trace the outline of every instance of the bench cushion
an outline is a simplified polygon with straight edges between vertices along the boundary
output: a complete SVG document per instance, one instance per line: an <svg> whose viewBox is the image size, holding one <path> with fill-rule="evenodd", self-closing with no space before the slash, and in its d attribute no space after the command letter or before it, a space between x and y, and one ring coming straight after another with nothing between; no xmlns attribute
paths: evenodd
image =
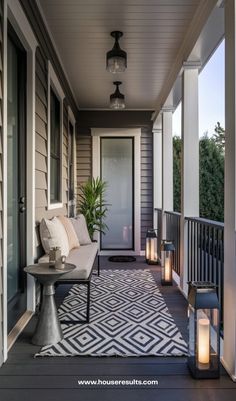
<svg viewBox="0 0 236 401"><path fill-rule="evenodd" d="M80 246L80 248L78 249L72 249L66 259L67 262L75 265L77 267L69 273L66 274L61 277L62 282L63 281L67 279L69 280L80 279L87 279L90 275L94 262L97 253L98 247L97 243L91 243L91 244Z"/></svg>
<svg viewBox="0 0 236 401"><path fill-rule="evenodd" d="M77 267L72 271L62 276L60 281L69 280L74 280L87 279L90 275L96 256L98 248L98 244L94 242L87 245L83 245L77 249L75 248L71 250L67 258L66 257L66 262L74 264ZM49 261L49 255L44 255L39 259L38 263L45 263Z"/></svg>

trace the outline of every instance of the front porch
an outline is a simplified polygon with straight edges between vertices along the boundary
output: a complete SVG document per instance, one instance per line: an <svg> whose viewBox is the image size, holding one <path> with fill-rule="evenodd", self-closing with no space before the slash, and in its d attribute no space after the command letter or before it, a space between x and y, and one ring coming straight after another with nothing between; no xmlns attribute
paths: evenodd
<svg viewBox="0 0 236 401"><path fill-rule="evenodd" d="M0 283L0 396L4 401L53 399L62 400L94 400L98 398L120 400L200 400L205 399L234 401L236 394L236 261L235 229L236 211L236 149L235 94L236 72L235 62L236 42L236 1L194 0L158 1L123 0L111 2L106 0L94 5L92 0L72 2L57 0L0 0L0 90L0 166L4 172L0 176ZM116 219L104 244L98 241L102 269L126 269L128 274L131 269L149 269L184 340L188 343L187 293L189 281L210 281L216 284L220 307L221 351L221 377L217 380L193 380L189 373L186 357L101 357L81 356L73 358L57 357L33 358L40 349L31 344L40 298L38 283L23 273L24 266L36 263L45 252L39 228L41 221L76 215L80 208L81 185L96 177L108 177L110 181L112 204L117 202ZM225 41L225 119L226 129L225 151L224 224L199 218L199 74L223 38ZM104 57L111 44L110 32L114 29L124 29L123 44L129 54L128 68L123 76L128 109L121 111L108 109L113 76L106 71ZM158 229L158 256L161 242L165 238L175 241L175 256L173 274L175 284L170 287L161 286L161 266L149 266L144 262L146 232L151 227ZM181 211L177 214L173 206L173 113L182 101L181 156ZM136 379L156 379L160 382L155 388L78 386L78 379L99 379L103 380ZM111 264L107 258L107 254L136 255L137 261L132 264ZM129 139L129 144L122 147L117 156L114 151L119 147L109 145L102 154L105 139ZM55 293L58 308L68 292L68 287L60 286ZM119 165L114 175L109 175L109 166ZM18 83L12 84L15 76L24 78Z"/></svg>
<svg viewBox="0 0 236 401"><path fill-rule="evenodd" d="M131 357L127 358L115 357L103 357L95 358L87 357L73 358L59 357L53 358L47 357L33 358L34 354L38 351L38 347L30 344L30 340L37 320L33 318L10 351L8 361L0 370L0 395L2 399L14 401L21 399L27 400L56 399L60 401L64 400L69 396L71 401L78 400L78 397L88 400L102 399L107 400L111 398L115 400L127 399L141 401L147 398L154 401L155 399L180 401L184 398L198 401L209 397L215 401L222 400L222 396L228 401L235 400L236 387L222 367L221 370L221 377L218 381L213 380L195 381L189 374L185 357ZM168 308L174 319L183 337L187 341L188 337L187 320L187 302L176 286L160 288ZM104 380L119 380L126 379L158 380L158 386L141 387L135 386L135 388L118 386L117 388L106 386L88 386L84 388L78 385L78 380L93 380L99 379ZM142 256L133 264L125 265L128 274L128 269L150 269L156 281L160 285L161 276L160 267L154 266L147 266ZM116 264L107 261L107 257L101 257L101 269L113 269L120 268L124 269L124 264ZM61 287L57 295L57 302L59 306L68 290Z"/></svg>

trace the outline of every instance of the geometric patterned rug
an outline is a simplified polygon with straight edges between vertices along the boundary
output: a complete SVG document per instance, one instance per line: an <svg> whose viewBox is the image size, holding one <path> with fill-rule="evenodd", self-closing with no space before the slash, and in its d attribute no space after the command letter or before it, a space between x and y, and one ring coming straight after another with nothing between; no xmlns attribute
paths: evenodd
<svg viewBox="0 0 236 401"><path fill-rule="evenodd" d="M36 356L125 356L180 356L187 355L187 344L183 339L166 305L162 295L150 271L146 270L102 270L99 277L93 275L91 289L90 324L62 324L64 339L55 345L44 346ZM66 320L84 319L86 291L84 286L74 285L58 310L60 320Z"/></svg>

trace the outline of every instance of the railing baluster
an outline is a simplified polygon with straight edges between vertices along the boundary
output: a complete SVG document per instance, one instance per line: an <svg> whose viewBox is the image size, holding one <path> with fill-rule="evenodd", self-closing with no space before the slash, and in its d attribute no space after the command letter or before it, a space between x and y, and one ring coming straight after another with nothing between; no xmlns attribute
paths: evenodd
<svg viewBox="0 0 236 401"><path fill-rule="evenodd" d="M203 230L202 225L200 222L200 244L199 248L200 256L200 274L199 281L203 281L203 270L202 255L203 257L202 252L202 228Z"/></svg>
<svg viewBox="0 0 236 401"><path fill-rule="evenodd" d="M223 322L223 280L224 258L224 224L201 218L186 218L187 228L187 246L188 280L207 281L213 281L216 285L221 309L220 310L221 325ZM179 213L166 211L167 233L167 239L173 240L175 247L175 265L174 270L179 276L180 272L180 220L181 216ZM158 236L158 250L160 245L160 238L162 219L162 211L157 208L157 226L159 235Z"/></svg>
<svg viewBox="0 0 236 401"><path fill-rule="evenodd" d="M189 229L188 230L188 253L189 275L189 280L207 281L211 281L216 285L220 304L220 313L221 325L223 325L223 280L224 258L224 224L200 218L186 218Z"/></svg>

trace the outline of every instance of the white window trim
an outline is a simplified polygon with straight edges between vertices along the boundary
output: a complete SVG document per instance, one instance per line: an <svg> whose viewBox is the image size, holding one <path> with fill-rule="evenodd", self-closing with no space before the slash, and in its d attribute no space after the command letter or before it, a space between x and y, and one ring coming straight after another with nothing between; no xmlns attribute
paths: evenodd
<svg viewBox="0 0 236 401"><path fill-rule="evenodd" d="M68 136L69 134L69 123L71 123L73 127L73 151L74 149L73 156L73 164L74 188L73 187L74 193L74 200L69 200L69 152L68 155L68 214L69 212L69 207L73 205L74 205L77 193L76 178L76 126L76 120L70 106L68 106Z"/></svg>
<svg viewBox="0 0 236 401"><path fill-rule="evenodd" d="M26 118L27 174L26 180L27 186L27 209L26 214L27 246L26 250L27 264L34 264L35 256L35 54L38 44L28 20L27 19L19 2L14 0L6 0L4 3L4 80L3 117L3 228L4 232L3 243L3 334L3 352L4 360L6 362L8 351L7 314L7 206L7 113L7 47L8 21L10 21L22 43L27 53L27 80L26 84L27 96L27 114ZM29 276L27 278L27 315L15 336L15 340L27 323L31 316L31 312L35 310L35 280Z"/></svg>
<svg viewBox="0 0 236 401"><path fill-rule="evenodd" d="M64 92L50 61L48 61L48 111L47 115L48 119L48 132L47 151L48 155L47 156L47 161L48 165L47 172L47 177L48 185L47 190L48 210L58 209L63 207L63 103L65 96ZM60 115L61 119L60 124L60 142L61 140L60 146L61 150L60 177L60 197L61 201L57 203L51 203L50 198L50 148L51 128L50 113L51 109L50 100L50 94L51 86L56 94L60 103L60 111L61 111Z"/></svg>
<svg viewBox="0 0 236 401"><path fill-rule="evenodd" d="M92 142L92 174L94 178L100 177L100 137L134 137L134 171L135 175L134 180L134 251L116 251L116 254L129 255L141 255L141 144L140 146L141 139L141 129L137 128L131 129L114 129L104 128L106 129L98 128L91 128ZM115 251L111 250L112 251L101 251L100 254L103 255L113 255Z"/></svg>

